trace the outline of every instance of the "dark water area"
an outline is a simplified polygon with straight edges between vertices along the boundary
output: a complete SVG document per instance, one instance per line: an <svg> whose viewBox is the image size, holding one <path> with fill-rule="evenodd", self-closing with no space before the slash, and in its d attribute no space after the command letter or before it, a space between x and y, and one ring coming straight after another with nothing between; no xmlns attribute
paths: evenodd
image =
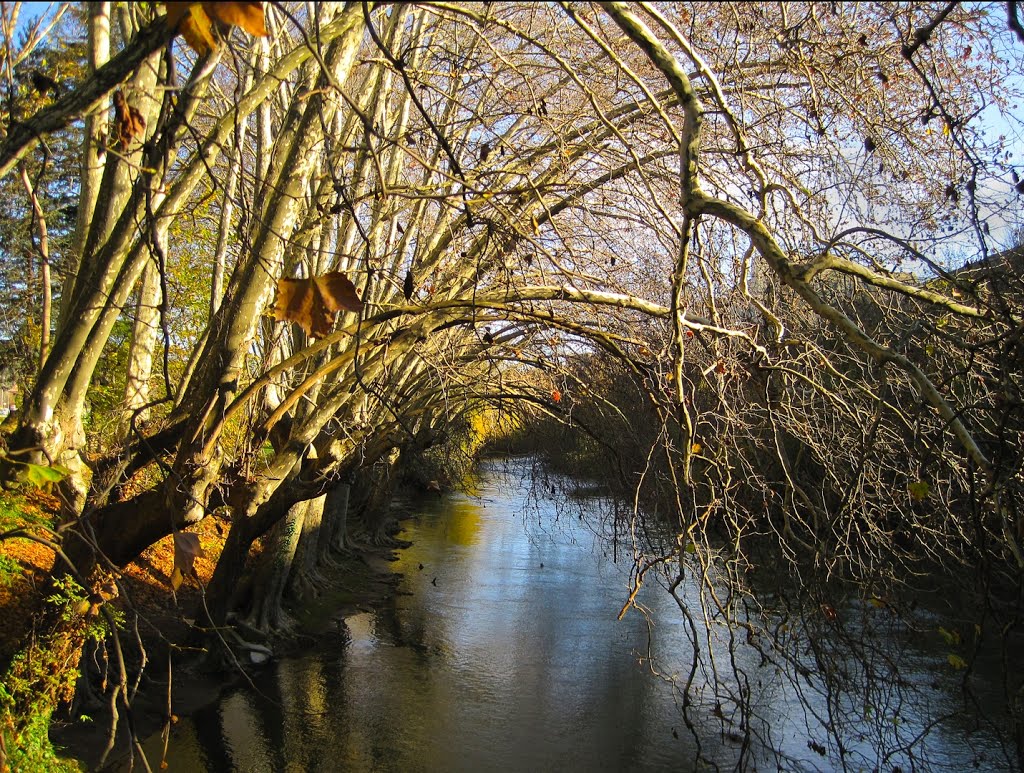
<svg viewBox="0 0 1024 773"><path fill-rule="evenodd" d="M527 461L492 461L481 473L476 491L417 502L401 536L413 544L400 552L394 569L402 574L401 594L383 608L339 621L337 633L301 656L276 661L246 686L226 692L220 700L172 727L166 760L170 771L677 771L741 768L747 770L1000 770L1012 768L990 730L962 713L961 674L946 665L942 644L893 638L879 649L899 660L900 682L870 694L834 695L737 643L728 631L697 632L698 667L691 690L693 733L685 727L679 688L694 664L695 641L675 599L652 577L636 598L641 608L616 619L629 593L632 556L628 541L613 555L606 536L616 503L597 496L565 497L566 481L533 487ZM844 709L864 719L840 753L823 729ZM730 679L713 679L714 669L728 671L760 719L747 724L729 701ZM160 761L163 741L153 737L145 746L150 761ZM891 752L925 733L914 752ZM696 588L677 592L697 610Z"/></svg>

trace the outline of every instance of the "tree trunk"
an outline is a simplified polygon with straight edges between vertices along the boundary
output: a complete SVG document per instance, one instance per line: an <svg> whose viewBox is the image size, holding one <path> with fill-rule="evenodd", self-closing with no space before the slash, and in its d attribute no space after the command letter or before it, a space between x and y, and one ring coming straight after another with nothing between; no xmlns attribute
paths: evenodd
<svg viewBox="0 0 1024 773"><path fill-rule="evenodd" d="M281 605L303 531L306 514L309 508L309 500L294 503L284 518L271 531L267 545L260 557L259 565L255 569L256 578L255 589L246 623L256 629L265 632L290 630L294 624Z"/></svg>
<svg viewBox="0 0 1024 773"><path fill-rule="evenodd" d="M137 425L148 417L149 410L143 408L150 400L149 384L153 369L154 356L159 338L159 305L162 301L159 267L150 260L144 269L138 293L135 318L126 376L123 422L119 434L124 438L130 431L133 418Z"/></svg>
<svg viewBox="0 0 1024 773"><path fill-rule="evenodd" d="M320 541L320 559L321 563L327 562L333 552L347 552L347 520L350 485L344 482L336 485L328 491L325 499L323 521L324 538Z"/></svg>
<svg viewBox="0 0 1024 773"><path fill-rule="evenodd" d="M69 322L68 313L89 228L94 216L98 191L103 172L103 161L98 152L101 134L105 128L111 99L107 96L103 98L97 108L86 116L81 158L81 177L76 225L71 247L67 256L67 273L64 278L58 325L63 326ZM110 59L110 2L90 2L88 18L88 53L90 74L94 72Z"/></svg>
<svg viewBox="0 0 1024 773"><path fill-rule="evenodd" d="M297 599L304 599L316 595L325 582L323 577L317 570L321 542L326 541L323 530L323 519L326 494L309 501L296 554L294 564L287 586L287 591L290 596Z"/></svg>

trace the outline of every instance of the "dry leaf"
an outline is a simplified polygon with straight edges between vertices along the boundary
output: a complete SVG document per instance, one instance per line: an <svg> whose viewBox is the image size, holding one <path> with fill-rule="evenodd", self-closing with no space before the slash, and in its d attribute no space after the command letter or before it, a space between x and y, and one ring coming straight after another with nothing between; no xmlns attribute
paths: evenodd
<svg viewBox="0 0 1024 773"><path fill-rule="evenodd" d="M560 403L562 398L561 392L557 388L552 390L551 395L552 400L556 403Z"/></svg>
<svg viewBox="0 0 1024 773"><path fill-rule="evenodd" d="M175 591L181 586L183 579L193 573L195 559L204 555L198 535L193 533L183 532L174 532L173 536L174 552L174 565L171 577L171 586Z"/></svg>
<svg viewBox="0 0 1024 773"><path fill-rule="evenodd" d="M133 139L141 139L144 135L146 123L138 109L129 105L123 93L119 90L114 93L113 98L115 110L115 144L121 149L126 149Z"/></svg>
<svg viewBox="0 0 1024 773"><path fill-rule="evenodd" d="M199 55L205 55L218 46L219 37L215 22L226 27L237 26L249 34L256 36L267 36L268 32L265 25L263 2L168 2L166 22L169 27L176 30Z"/></svg>
<svg viewBox="0 0 1024 773"><path fill-rule="evenodd" d="M331 332L338 312L344 309L359 312L363 306L355 287L341 272L331 272L312 279L278 279L278 296L274 311L275 319L291 321L300 325L307 334L317 338L322 338Z"/></svg>
<svg viewBox="0 0 1024 773"><path fill-rule="evenodd" d="M236 26L253 36L261 37L269 35L265 25L263 2L206 2L202 4L210 16L229 26Z"/></svg>
<svg viewBox="0 0 1024 773"><path fill-rule="evenodd" d="M218 46L218 41L212 25L212 21L205 8L208 3L167 2L167 25L175 30L184 37L189 46L201 56L205 55Z"/></svg>

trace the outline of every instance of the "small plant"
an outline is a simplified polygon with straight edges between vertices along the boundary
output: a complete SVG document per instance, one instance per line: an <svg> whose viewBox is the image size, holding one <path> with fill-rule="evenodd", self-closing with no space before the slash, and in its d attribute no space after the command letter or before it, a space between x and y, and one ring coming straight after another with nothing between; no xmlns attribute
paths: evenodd
<svg viewBox="0 0 1024 773"><path fill-rule="evenodd" d="M53 581L53 591L46 599L47 634L31 640L22 652L15 657L0 682L0 746L6 754L5 769L20 771L71 771L80 769L77 763L59 758L48 737L50 719L57 706L73 698L82 646L89 640L98 640L105 635L105 627L92 608L91 600L83 588L71 578L58 578Z"/></svg>
<svg viewBox="0 0 1024 773"><path fill-rule="evenodd" d="M0 554L0 587L9 587L21 573L21 566L17 561L6 555Z"/></svg>

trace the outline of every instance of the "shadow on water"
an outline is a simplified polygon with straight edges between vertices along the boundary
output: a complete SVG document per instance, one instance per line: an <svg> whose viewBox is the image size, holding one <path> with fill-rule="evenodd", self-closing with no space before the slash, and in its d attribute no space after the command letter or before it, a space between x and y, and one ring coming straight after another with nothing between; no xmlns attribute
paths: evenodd
<svg viewBox="0 0 1024 773"><path fill-rule="evenodd" d="M952 770L997 769L1004 757L993 739L956 714L958 677L935 667L946 655L892 634L881 648L899 652L902 683L889 697L900 702L845 707L866 721L840 753L817 733L846 704L861 701L856 690L840 695L801 675L798 657L792 674L754 647L738 647L729 630L696 637L701 652L688 713L694 732L686 730L679 688L694 663L694 639L675 599L653 580L636 596L641 608L615 619L628 593L633 556L620 548L616 562L605 535L615 503L584 491L570 498L530 484L525 461L492 462L481 474L478 491L419 502L402 536L413 544L399 553L396 569L403 574L402 593L383 609L350 617L336 639L300 657L280 660L254 679L258 691L237 689L172 728L167 760L171 771L542 771L546 770L637 771L707 769L696 753L724 769L793 770L874 769L932 770L940 760ZM928 727L921 751L877 759L878 733L917 737ZM712 659L726 665L754 712L740 715L728 702L729 684L711 678ZM826 642L816 650L794 639L793 647L804 647L807 660L842 656ZM700 607L693 588L676 590L684 606ZM159 760L163 742L154 737L146 746L150 760ZM845 671L852 681L865 667L851 662ZM855 627L861 609L840 609ZM931 726L932 718L946 713L955 719Z"/></svg>

